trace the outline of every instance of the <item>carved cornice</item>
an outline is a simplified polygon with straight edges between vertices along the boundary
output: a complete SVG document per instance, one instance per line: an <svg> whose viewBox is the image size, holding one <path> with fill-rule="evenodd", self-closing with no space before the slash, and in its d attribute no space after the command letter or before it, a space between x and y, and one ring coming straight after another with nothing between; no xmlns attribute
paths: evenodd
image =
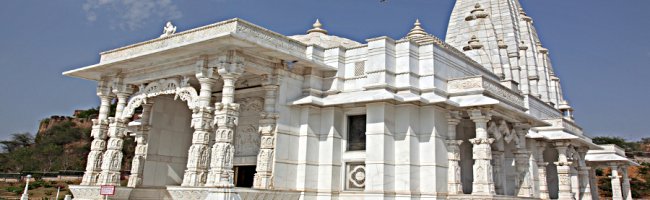
<svg viewBox="0 0 650 200"><path fill-rule="evenodd" d="M448 87L447 92L452 96L457 96L473 94L484 94L491 97L495 98L507 104L520 108L525 108L524 101L524 97L520 94L500 84L495 81L485 78L481 76L476 76L472 77L469 77L451 80L448 81Z"/></svg>
<svg viewBox="0 0 650 200"><path fill-rule="evenodd" d="M248 40L259 42L259 44L279 50L292 55L304 58L305 56L306 45L280 34L271 31L240 19L236 18L174 34L163 38L159 38L115 49L101 53L101 63L130 57L137 55L159 51L187 44L200 42L230 34L234 34Z"/></svg>

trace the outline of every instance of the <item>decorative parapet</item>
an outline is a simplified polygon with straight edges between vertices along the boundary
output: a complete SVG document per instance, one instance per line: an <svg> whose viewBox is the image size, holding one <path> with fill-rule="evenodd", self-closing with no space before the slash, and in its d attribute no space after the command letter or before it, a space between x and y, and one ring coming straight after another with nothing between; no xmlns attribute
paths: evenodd
<svg viewBox="0 0 650 200"><path fill-rule="evenodd" d="M495 81L485 78L482 76L474 76L472 77L466 77L458 79L448 80L448 87L447 91L450 96L457 96L479 94L483 94L490 97L494 98L506 104L519 108L525 108L524 100L524 96L506 87Z"/></svg>
<svg viewBox="0 0 650 200"><path fill-rule="evenodd" d="M536 97L529 95L525 95L525 100L526 106L529 110L526 112L533 116L540 119L556 119L561 118L563 117L561 112L550 105L540 100Z"/></svg>
<svg viewBox="0 0 650 200"><path fill-rule="evenodd" d="M134 44L119 48L100 53L100 63L123 59L140 55L147 54L198 42L205 41L229 34L234 34L253 41L257 42L262 45L301 58L305 58L306 45L282 35L237 18L228 20L205 26L173 34L168 36Z"/></svg>
<svg viewBox="0 0 650 200"><path fill-rule="evenodd" d="M551 124L553 126L547 127L540 127L537 129L544 130L555 130L559 129L573 134L576 135L582 136L583 134L582 128L577 125L573 122L564 118L558 118L554 119L545 119L543 120Z"/></svg>

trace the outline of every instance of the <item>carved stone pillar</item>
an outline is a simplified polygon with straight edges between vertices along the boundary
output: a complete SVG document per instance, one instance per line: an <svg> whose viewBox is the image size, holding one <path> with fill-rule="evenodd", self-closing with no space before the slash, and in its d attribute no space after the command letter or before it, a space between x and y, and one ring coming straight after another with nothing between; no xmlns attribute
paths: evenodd
<svg viewBox="0 0 650 200"><path fill-rule="evenodd" d="M448 115L448 139L446 142L447 146L448 164L448 194L463 194L462 187L461 176L460 172L461 168L459 163L461 159L459 146L462 142L462 140L458 140L457 135L457 126L460 122L460 113L457 111L450 111Z"/></svg>
<svg viewBox="0 0 650 200"><path fill-rule="evenodd" d="M504 195L505 193L505 182L506 176L503 170L503 164L505 161L504 151L499 149L493 149L492 151L493 175L494 185L496 194L500 195Z"/></svg>
<svg viewBox="0 0 650 200"><path fill-rule="evenodd" d="M183 179L182 186L201 186L206 183L210 151L209 145L210 139L210 135L213 130L213 115L214 109L211 104L212 87L216 82L217 77L213 67L208 66L207 58L201 58L196 64L196 76L200 84L200 90L196 107L192 108L192 116L191 125L194 129L192 137L192 144L188 151L187 169L185 171Z"/></svg>
<svg viewBox="0 0 650 200"><path fill-rule="evenodd" d="M240 104L234 103L234 89L236 80L240 77L244 70L244 66L243 58L237 56L235 51L230 51L228 55L219 58L218 71L224 82L222 93L222 102L215 104L215 123L217 127L215 138L215 143L211 150L210 168L208 174L206 186L213 186L225 188L233 188L234 174L233 167L234 147L232 144L236 128L238 124L239 108Z"/></svg>
<svg viewBox="0 0 650 200"><path fill-rule="evenodd" d="M592 198L590 180L589 173L590 169L591 168L586 165L585 159L588 149L589 148L579 148L578 151L579 157L578 166L578 170L580 185L579 190L581 194L579 195L581 200L591 200Z"/></svg>
<svg viewBox="0 0 650 200"><path fill-rule="evenodd" d="M526 137L530 128L528 124L517 123L515 127L516 134L518 138L517 149L514 153L517 172L517 189L516 196L521 197L533 197L532 185L530 169L530 158L531 156L530 151L527 150Z"/></svg>
<svg viewBox="0 0 650 200"><path fill-rule="evenodd" d="M148 146L148 132L150 129L149 122L151 114L151 109L153 105L153 100L149 100L148 104L142 104L142 116L140 120L141 124L137 127L134 133L136 145L135 150L135 154L132 160L131 173L128 182L127 186L132 188L138 187L142 185L142 178L144 167L144 162L146 158Z"/></svg>
<svg viewBox="0 0 650 200"><path fill-rule="evenodd" d="M546 145L545 141L538 140L537 145L537 166L538 174L539 180L538 178L539 190L539 198L542 199L550 199L547 182L547 175L546 168L548 164L547 162L544 162L544 151L546 147Z"/></svg>
<svg viewBox="0 0 650 200"><path fill-rule="evenodd" d="M113 87L113 91L116 95L118 100L116 108L115 118L109 118L110 126L109 124L108 134L109 138L106 152L104 153L101 167L102 171L99 176L98 185L111 185L120 186L121 165L123 156L122 150L123 146L123 138L126 134L126 129L127 119L121 118L121 114L127 102L127 99L132 92L132 86L123 83L123 78L120 77L115 83Z"/></svg>
<svg viewBox="0 0 650 200"><path fill-rule="evenodd" d="M517 173L517 179L516 196L521 197L532 197L533 193L530 179L531 177L529 169L530 165L529 166L530 160L530 152L524 149L518 149L515 153L515 162Z"/></svg>
<svg viewBox="0 0 650 200"><path fill-rule="evenodd" d="M596 175L595 171L596 171L594 167L591 167L589 171L590 184L591 188L592 198L593 200L597 200L599 196L599 194L597 185Z"/></svg>
<svg viewBox="0 0 650 200"><path fill-rule="evenodd" d="M569 146L569 141L560 141L555 143L555 146L558 152L558 162L555 163L557 166L558 181L559 187L559 199L571 199L575 200L575 197L572 191L571 180L571 165L572 163L568 161L567 153Z"/></svg>
<svg viewBox="0 0 650 200"><path fill-rule="evenodd" d="M590 167L585 166L583 167L579 167L579 173L581 185L581 199L585 200L589 200L593 199L593 197L591 191L591 187L589 175Z"/></svg>
<svg viewBox="0 0 650 200"><path fill-rule="evenodd" d="M94 138L91 144L91 148L87 158L86 170L82 179L81 185L94 185L97 183L98 177L101 172L101 164L104 151L106 147L106 139L107 137L106 133L108 128L108 114L110 110L110 103L112 99L110 86L107 80L101 80L97 88L97 94L100 98L101 103L100 104L98 118L92 120L93 125L92 126L91 136Z"/></svg>
<svg viewBox="0 0 650 200"><path fill-rule="evenodd" d="M272 185L272 176L274 155L276 126L277 124L277 120L279 116L275 109L277 95L276 94L279 87L279 81L277 75L264 75L263 88L265 92L264 103L264 112L261 113L261 117L259 123L259 132L261 136L260 145L260 149L257 160L256 172L253 187L259 189L271 189Z"/></svg>
<svg viewBox="0 0 650 200"><path fill-rule="evenodd" d="M628 166L624 165L625 166L621 166L622 175L623 179L622 186L622 190L623 198L626 200L632 200L632 195L631 191L630 182L628 171Z"/></svg>
<svg viewBox="0 0 650 200"><path fill-rule="evenodd" d="M472 195L496 195L493 177L493 168L491 162L492 158L491 145L494 142L494 138L489 138L487 131L487 123L491 117L487 112L480 109L471 109L468 111L470 118L476 123L476 138L470 139L470 141L473 145L473 158L475 161L473 167L473 184Z"/></svg>
<svg viewBox="0 0 650 200"><path fill-rule="evenodd" d="M612 200L623 200L623 195L621 186L621 182L620 178L621 178L618 172L618 163L612 163L610 166L612 175L610 176L611 180L612 196Z"/></svg>

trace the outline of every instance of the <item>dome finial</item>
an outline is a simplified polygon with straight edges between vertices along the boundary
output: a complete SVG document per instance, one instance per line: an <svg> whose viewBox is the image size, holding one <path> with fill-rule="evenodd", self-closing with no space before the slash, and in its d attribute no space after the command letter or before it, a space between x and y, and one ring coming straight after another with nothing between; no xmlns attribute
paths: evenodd
<svg viewBox="0 0 650 200"><path fill-rule="evenodd" d="M316 19L315 23L313 24L313 28L307 31L308 34L313 33L311 32L320 33L327 34L328 32L324 29L320 28L322 27L322 25L319 20L320 19Z"/></svg>
<svg viewBox="0 0 650 200"><path fill-rule="evenodd" d="M420 24L419 19L416 19L414 26L411 30L407 35L407 38L411 39L413 38L420 37L428 35L425 30L421 27L421 22Z"/></svg>

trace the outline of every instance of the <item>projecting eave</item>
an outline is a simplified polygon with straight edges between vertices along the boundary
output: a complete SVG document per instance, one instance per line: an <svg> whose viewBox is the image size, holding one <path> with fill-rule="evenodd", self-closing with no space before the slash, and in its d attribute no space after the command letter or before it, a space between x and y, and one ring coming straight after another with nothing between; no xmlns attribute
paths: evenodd
<svg viewBox="0 0 650 200"><path fill-rule="evenodd" d="M226 50L238 50L249 55L288 61L298 61L296 65L322 70L337 70L323 63L322 59L311 52L307 54L308 46L285 36L271 31L243 20L236 18L185 31L168 36L154 39L101 53L100 63L64 72L63 75L91 80L98 80L103 76L171 62L192 59L201 55L217 55ZM315 48L321 50L323 48Z"/></svg>
<svg viewBox="0 0 650 200"><path fill-rule="evenodd" d="M621 148L612 144L607 145L598 145L600 149L593 150L589 150L586 155L585 160L593 164L600 165L608 165L614 163L620 163L635 166L639 166L639 164L631 160L625 156L625 151Z"/></svg>
<svg viewBox="0 0 650 200"><path fill-rule="evenodd" d="M444 97L433 93L426 93L421 95L410 93L395 93L382 89L377 89L375 90L369 90L346 92L328 95L324 97L308 96L299 98L291 102L290 105L309 105L325 107L328 106L335 106L339 105L359 103L382 102L411 103L426 105L427 104L449 104L457 107L458 105Z"/></svg>

